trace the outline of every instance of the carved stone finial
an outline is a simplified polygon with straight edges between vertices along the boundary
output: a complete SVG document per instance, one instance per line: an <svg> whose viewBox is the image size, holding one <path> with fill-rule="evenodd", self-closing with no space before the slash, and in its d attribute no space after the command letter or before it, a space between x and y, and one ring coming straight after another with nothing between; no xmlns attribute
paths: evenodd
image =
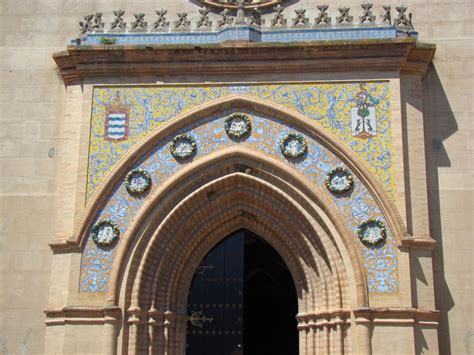
<svg viewBox="0 0 474 355"><path fill-rule="evenodd" d="M318 16L315 19L315 24L318 25L331 25L331 18L328 14L327 11L329 7L328 5L319 5L321 6L317 6L317 8L320 12Z"/></svg>
<svg viewBox="0 0 474 355"><path fill-rule="evenodd" d="M189 14L183 11L178 13L177 12L178 19L179 20L175 21L175 29L178 30L189 30L190 28L190 22L187 17L188 15Z"/></svg>
<svg viewBox="0 0 474 355"><path fill-rule="evenodd" d="M247 24L245 20L245 0L237 0L237 13L235 23L237 25L245 25Z"/></svg>
<svg viewBox="0 0 474 355"><path fill-rule="evenodd" d="M95 16L91 14L91 15L84 16L84 21L80 21L79 23L80 29L80 33L83 34L91 33L93 30L92 18Z"/></svg>
<svg viewBox="0 0 474 355"><path fill-rule="evenodd" d="M394 25L397 27L401 27L411 31L411 30L415 29L413 27L412 20L412 16L411 12L408 16L406 15L407 7L403 6L399 6L401 7L396 7L398 14L394 21Z"/></svg>
<svg viewBox="0 0 474 355"><path fill-rule="evenodd" d="M233 24L233 20L230 16L230 11L229 9L225 9L219 14L223 17L217 22L218 27L221 28L228 26L230 26Z"/></svg>
<svg viewBox="0 0 474 355"><path fill-rule="evenodd" d="M147 31L148 23L144 20L145 14L143 13L137 13L139 14L134 14L135 20L135 21L131 23L131 31L134 32L145 32Z"/></svg>
<svg viewBox="0 0 474 355"><path fill-rule="evenodd" d="M124 16L125 12L126 11L120 10L116 11L113 11L113 14L116 16L111 24L111 31L120 32L122 32L126 30L126 24L123 19L123 14Z"/></svg>
<svg viewBox="0 0 474 355"><path fill-rule="evenodd" d="M390 26L392 25L391 16L391 6L389 5L384 5L383 8L385 12L384 13L382 16L382 22L383 24L387 24Z"/></svg>
<svg viewBox="0 0 474 355"><path fill-rule="evenodd" d="M102 20L102 13L97 11L94 17L94 22L93 26L94 30L96 33L100 33L104 32L105 23Z"/></svg>
<svg viewBox="0 0 474 355"><path fill-rule="evenodd" d="M207 7L203 7L205 8L199 9L200 16L196 24L197 28L200 29L211 29L212 25L212 21L210 20L208 14L209 16L210 11Z"/></svg>
<svg viewBox="0 0 474 355"><path fill-rule="evenodd" d="M274 9L276 12L275 17L272 19L271 24L272 27L286 27L287 23L287 19L285 19L283 13L284 9L279 3Z"/></svg>
<svg viewBox="0 0 474 355"><path fill-rule="evenodd" d="M157 22L156 20L153 24L153 31L166 31L169 27L169 23L166 19L167 10L163 9L155 11L158 17Z"/></svg>
<svg viewBox="0 0 474 355"><path fill-rule="evenodd" d="M354 17L349 14L351 8L345 7L338 9L340 13L340 16L336 17L336 20L337 24L352 24L353 18Z"/></svg>
<svg viewBox="0 0 474 355"><path fill-rule="evenodd" d="M250 20L250 25L261 26L265 24L265 19L262 18L262 10L257 8L254 8L252 12L252 16Z"/></svg>
<svg viewBox="0 0 474 355"><path fill-rule="evenodd" d="M373 5L372 3L366 3L361 5L362 9L363 7L363 15L359 17L361 25L362 24L366 23L373 24L374 24L377 16L373 15L372 9Z"/></svg>
<svg viewBox="0 0 474 355"><path fill-rule="evenodd" d="M306 17L306 10L304 9L297 9L299 10L295 10L296 16L292 21L293 21L293 26L308 26L309 24L309 19L310 18Z"/></svg>

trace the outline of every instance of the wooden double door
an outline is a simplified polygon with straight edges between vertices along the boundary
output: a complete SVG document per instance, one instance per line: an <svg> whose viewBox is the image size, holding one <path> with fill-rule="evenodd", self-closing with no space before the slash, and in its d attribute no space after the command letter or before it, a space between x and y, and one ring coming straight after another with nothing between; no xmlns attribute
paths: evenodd
<svg viewBox="0 0 474 355"><path fill-rule="evenodd" d="M188 316L186 354L191 355L271 355L296 355L298 351L298 335L296 327L297 299L294 285L290 274L283 260L271 246L258 236L246 230L240 230L227 237L207 254L196 271L188 296Z"/></svg>

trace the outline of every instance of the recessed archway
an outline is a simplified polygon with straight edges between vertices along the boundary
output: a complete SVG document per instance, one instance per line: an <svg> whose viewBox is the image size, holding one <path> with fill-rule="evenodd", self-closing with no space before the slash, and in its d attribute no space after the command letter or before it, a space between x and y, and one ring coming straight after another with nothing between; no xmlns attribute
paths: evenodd
<svg viewBox="0 0 474 355"><path fill-rule="evenodd" d="M287 174L276 167L251 158L252 154L241 152L225 162L206 164L205 173L196 168L191 175L177 183L168 191L157 196L137 221L127 253L128 260L120 293L120 303L127 311L123 340L130 353L140 352L184 354L185 344L187 294L196 268L211 248L232 232L244 228L262 237L281 255L293 278L298 299L298 318L300 354L327 353L341 353L358 345L351 340L354 332L350 325L350 308L367 305L367 295L363 265L354 236L338 220L336 209L304 181L303 177Z"/></svg>
<svg viewBox="0 0 474 355"><path fill-rule="evenodd" d="M108 304L125 309L122 345L131 353L152 353L183 354L185 350L186 312L186 298L195 269L209 250L229 234L243 227L259 235L281 255L294 280L298 299L298 314L299 346L301 354L326 353L343 353L355 348L360 353L369 353L370 343L368 329L355 324L351 310L368 306L367 276L365 272L361 246L349 224L347 215L342 216L340 208L328 192L286 161L239 144L227 147L197 157L169 176L148 194L143 204L135 210L115 252L108 287ZM170 136L178 129L184 129L201 114L214 112L235 104L270 113L299 128L340 157L353 171L393 230L393 238L399 242L404 229L383 191L364 166L333 138L318 127L299 115L257 100L238 97L225 99L181 116L156 131L122 160L93 199L80 225L76 240L83 243L86 233L81 234L93 221L102 204L99 196L107 196L118 183L120 175L140 158L150 153L156 141ZM354 331L360 332L355 340Z"/></svg>

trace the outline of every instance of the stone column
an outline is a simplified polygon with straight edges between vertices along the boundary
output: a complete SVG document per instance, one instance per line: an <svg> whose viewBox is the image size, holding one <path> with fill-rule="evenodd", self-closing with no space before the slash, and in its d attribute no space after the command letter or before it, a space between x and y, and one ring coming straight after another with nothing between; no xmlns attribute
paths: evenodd
<svg viewBox="0 0 474 355"><path fill-rule="evenodd" d="M309 330L308 331L307 350L309 354L316 354L316 338L317 334L316 319L316 315L314 314L310 314L308 318L308 326Z"/></svg>
<svg viewBox="0 0 474 355"><path fill-rule="evenodd" d="M320 342L320 354L325 354L329 353L330 349L329 332L329 327L330 327L329 323L327 319L323 319L321 323L321 327Z"/></svg>
<svg viewBox="0 0 474 355"><path fill-rule="evenodd" d="M344 322L340 317L339 315L336 315L334 321L334 328L335 332L333 341L334 343L334 353L337 354L342 354L344 353L343 340L343 328Z"/></svg>
<svg viewBox="0 0 474 355"><path fill-rule="evenodd" d="M160 355L164 354L164 314L156 309L157 308L152 307L148 312L148 321L149 345L149 349L148 353L152 355Z"/></svg>
<svg viewBox="0 0 474 355"><path fill-rule="evenodd" d="M358 354L365 355L372 355L371 338L371 329L372 323L370 319L370 309L366 308L361 308L354 311L356 327L355 325L355 335L357 350L356 348L354 352Z"/></svg>
<svg viewBox="0 0 474 355"><path fill-rule="evenodd" d="M117 328L118 322L120 318L120 308L113 306L109 306L104 308L104 325L105 331L104 333L105 339L103 343L103 353L108 354L115 355L117 352Z"/></svg>
<svg viewBox="0 0 474 355"><path fill-rule="evenodd" d="M166 311L164 314L165 319L164 322L164 353L165 355L169 355L174 354L173 345L173 330L172 330L174 314L170 311Z"/></svg>
<svg viewBox="0 0 474 355"><path fill-rule="evenodd" d="M128 316L128 321L127 321L129 329L128 348L128 355L136 354L138 351L137 347L138 335L140 320L141 309L138 307L130 307L127 312Z"/></svg>
<svg viewBox="0 0 474 355"><path fill-rule="evenodd" d="M304 314L298 314L296 317L298 323L297 328L299 332L299 350L300 354L309 354L308 352L307 345L307 341L309 328Z"/></svg>

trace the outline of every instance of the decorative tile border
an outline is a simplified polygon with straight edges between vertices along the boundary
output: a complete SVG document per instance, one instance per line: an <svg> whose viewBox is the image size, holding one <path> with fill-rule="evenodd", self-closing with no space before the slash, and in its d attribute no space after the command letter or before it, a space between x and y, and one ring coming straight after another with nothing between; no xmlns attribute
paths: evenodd
<svg viewBox="0 0 474 355"><path fill-rule="evenodd" d="M263 30L250 26L245 26L241 27L231 27L218 31L211 31L159 33L113 33L101 34L93 33L81 38L81 45L100 45L103 38L114 39L113 44L120 45L131 45L135 44L139 45L180 44L212 44L221 43L227 41L242 41L276 43L281 43L311 41L348 40L382 39L402 37L406 37L406 32L399 30L395 27L384 27L336 28L300 29L285 29ZM72 39L71 44L76 45L77 41ZM417 33L411 33L416 37Z"/></svg>
<svg viewBox="0 0 474 355"><path fill-rule="evenodd" d="M304 115L320 124L363 159L386 188L389 195L394 193L392 163L392 144L390 110L390 98L388 82L349 82L347 83L314 83L235 85L154 86L146 87L95 87L93 95L89 158L87 196L90 198L108 171L130 148L149 133L180 114L205 103L234 94L247 95L271 102ZM360 92L366 92L378 103L372 107L377 121L377 134L366 138L354 137L352 128L353 122L352 110L360 105ZM120 141L110 141L104 136L107 113L111 105L129 111L128 139Z"/></svg>
<svg viewBox="0 0 474 355"><path fill-rule="evenodd" d="M311 137L306 136L308 151L304 159L289 162L281 153L279 142L287 134L298 130L274 118L243 110L252 120L252 135L245 140L237 142L229 138L225 131L225 119L234 112L224 112L201 120L179 131L160 142L141 159L141 163L134 167L148 171L155 183L152 190L181 169L187 162L177 162L170 153L169 145L176 134L189 134L195 138L198 149L196 159L228 146L242 144L271 157L282 160L304 174L318 186L325 187L327 173L335 166L345 166L336 156ZM398 291L398 267L396 245L391 229L387 229L387 239L385 244L371 247L359 243L365 262L367 273L369 292L389 293ZM338 196L328 193L335 203L347 223L348 228L354 232L354 238L359 238L357 234L359 226L368 219L376 218L387 225L380 209L364 185L355 177L354 189L347 195ZM106 292L114 251L101 249L89 238L83 254L80 287L81 292ZM115 219L121 234L125 232L137 212L144 203L144 199L132 198L123 184L117 186L97 219Z"/></svg>

